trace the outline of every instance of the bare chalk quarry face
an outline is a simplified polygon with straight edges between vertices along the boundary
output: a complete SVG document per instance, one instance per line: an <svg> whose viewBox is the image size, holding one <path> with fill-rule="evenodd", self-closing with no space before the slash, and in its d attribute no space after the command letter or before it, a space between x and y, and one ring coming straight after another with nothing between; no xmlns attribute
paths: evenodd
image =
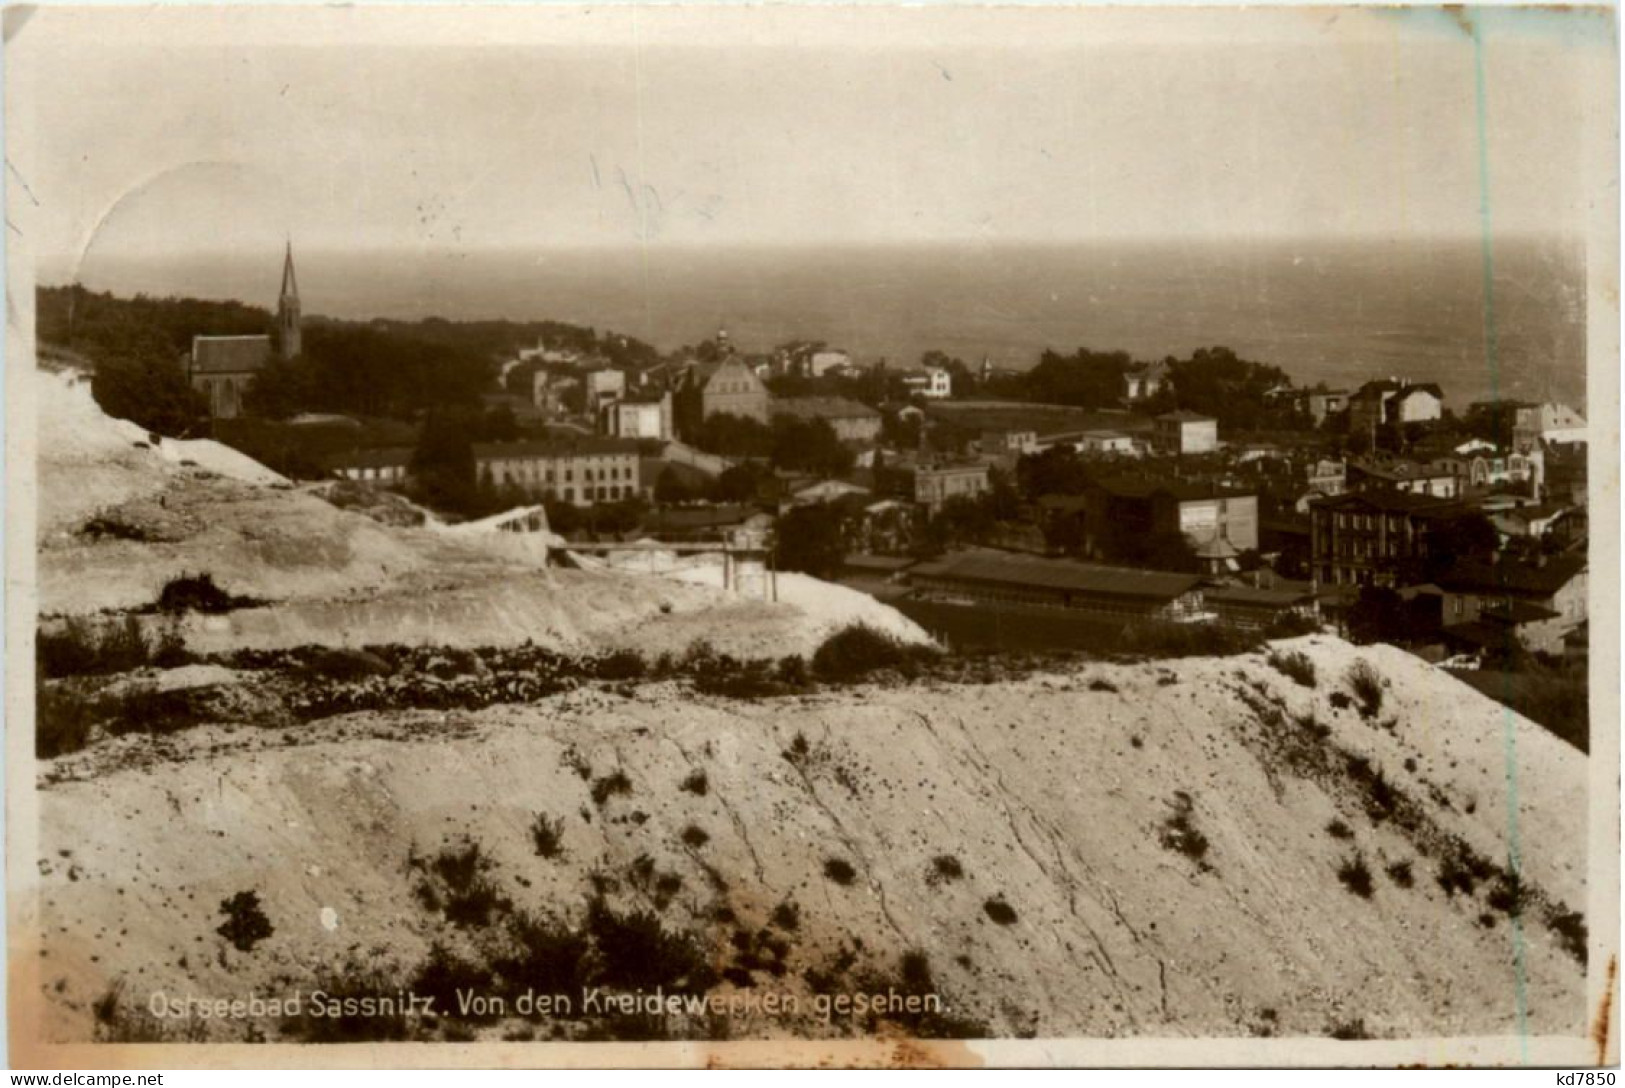
<svg viewBox="0 0 1625 1088"><path fill-rule="evenodd" d="M864 684L804 670L829 633L860 620L905 646L927 642L917 627L871 599L791 578L779 604L725 593L702 563L667 570L541 568L477 540L347 512L206 446L178 459L103 416L63 377L41 375L43 409L76 421L76 442L43 462L39 567L43 629L123 624L211 661L163 662L48 679L40 690L54 729L76 705L119 710L58 734L39 764L38 953L28 965L54 1040L692 1038L1251 1035L1369 1037L1578 1033L1585 1023L1584 755L1409 654L1315 635L1232 656L971 669L909 661ZM178 574L209 574L231 606L175 620L147 609Z"/></svg>

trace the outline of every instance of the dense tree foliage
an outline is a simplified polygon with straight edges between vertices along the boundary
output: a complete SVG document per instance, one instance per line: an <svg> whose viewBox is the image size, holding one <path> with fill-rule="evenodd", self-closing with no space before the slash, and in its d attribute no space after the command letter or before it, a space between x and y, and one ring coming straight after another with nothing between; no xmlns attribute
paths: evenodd
<svg viewBox="0 0 1625 1088"><path fill-rule="evenodd" d="M777 544L776 561L780 569L803 572L821 578L832 578L839 572L845 553L842 519L835 504L810 504L793 508L780 517L776 529Z"/></svg>
<svg viewBox="0 0 1625 1088"><path fill-rule="evenodd" d="M107 355L98 360L92 380L92 394L104 412L114 417L132 421L152 432L171 437L194 437L206 428L208 407L203 397L191 387L177 358L148 351L134 355Z"/></svg>

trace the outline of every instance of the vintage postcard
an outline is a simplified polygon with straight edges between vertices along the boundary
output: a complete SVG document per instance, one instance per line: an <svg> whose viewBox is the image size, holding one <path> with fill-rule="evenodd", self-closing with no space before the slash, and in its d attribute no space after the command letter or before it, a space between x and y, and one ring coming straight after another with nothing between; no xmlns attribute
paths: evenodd
<svg viewBox="0 0 1625 1088"><path fill-rule="evenodd" d="M12 6L5 11L8 1034L12 1063L27 1067L1609 1065L1618 1062L1618 60L1612 8L610 6Z"/></svg>

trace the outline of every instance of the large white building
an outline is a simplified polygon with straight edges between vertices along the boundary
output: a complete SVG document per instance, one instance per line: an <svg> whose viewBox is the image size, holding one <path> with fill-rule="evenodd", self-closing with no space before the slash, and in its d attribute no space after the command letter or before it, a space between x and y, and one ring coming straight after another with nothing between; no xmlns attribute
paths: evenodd
<svg viewBox="0 0 1625 1088"><path fill-rule="evenodd" d="M1516 408L1514 423L1514 439L1517 446L1526 447L1534 441L1565 444L1587 442L1588 429L1586 420L1574 409L1566 405L1554 403L1538 404Z"/></svg>
<svg viewBox="0 0 1625 1088"><path fill-rule="evenodd" d="M672 399L670 392L664 392L658 396L651 394L633 395L606 405L603 410L604 431L612 437L668 441L673 438L673 422Z"/></svg>
<svg viewBox="0 0 1625 1088"><path fill-rule="evenodd" d="M910 392L932 399L946 399L952 395L952 375L948 370L936 367L928 367L924 372L907 374L903 380Z"/></svg>

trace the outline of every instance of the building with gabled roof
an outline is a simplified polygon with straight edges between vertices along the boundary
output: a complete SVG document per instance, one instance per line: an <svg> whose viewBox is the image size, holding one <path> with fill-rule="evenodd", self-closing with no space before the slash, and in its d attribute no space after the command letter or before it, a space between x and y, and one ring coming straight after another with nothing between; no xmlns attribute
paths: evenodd
<svg viewBox="0 0 1625 1088"><path fill-rule="evenodd" d="M1193 619L1203 613L1202 578L1197 575L1112 566L982 549L974 549L915 565L905 573L907 581L922 596L1047 606L1105 615L1171 620Z"/></svg>
<svg viewBox="0 0 1625 1088"><path fill-rule="evenodd" d="M275 344L270 334L218 336L195 335L185 361L188 383L207 400L211 417L219 419L236 418L244 413L246 392L257 375L273 358L292 359L302 351L302 319L290 243L287 247L277 314Z"/></svg>

